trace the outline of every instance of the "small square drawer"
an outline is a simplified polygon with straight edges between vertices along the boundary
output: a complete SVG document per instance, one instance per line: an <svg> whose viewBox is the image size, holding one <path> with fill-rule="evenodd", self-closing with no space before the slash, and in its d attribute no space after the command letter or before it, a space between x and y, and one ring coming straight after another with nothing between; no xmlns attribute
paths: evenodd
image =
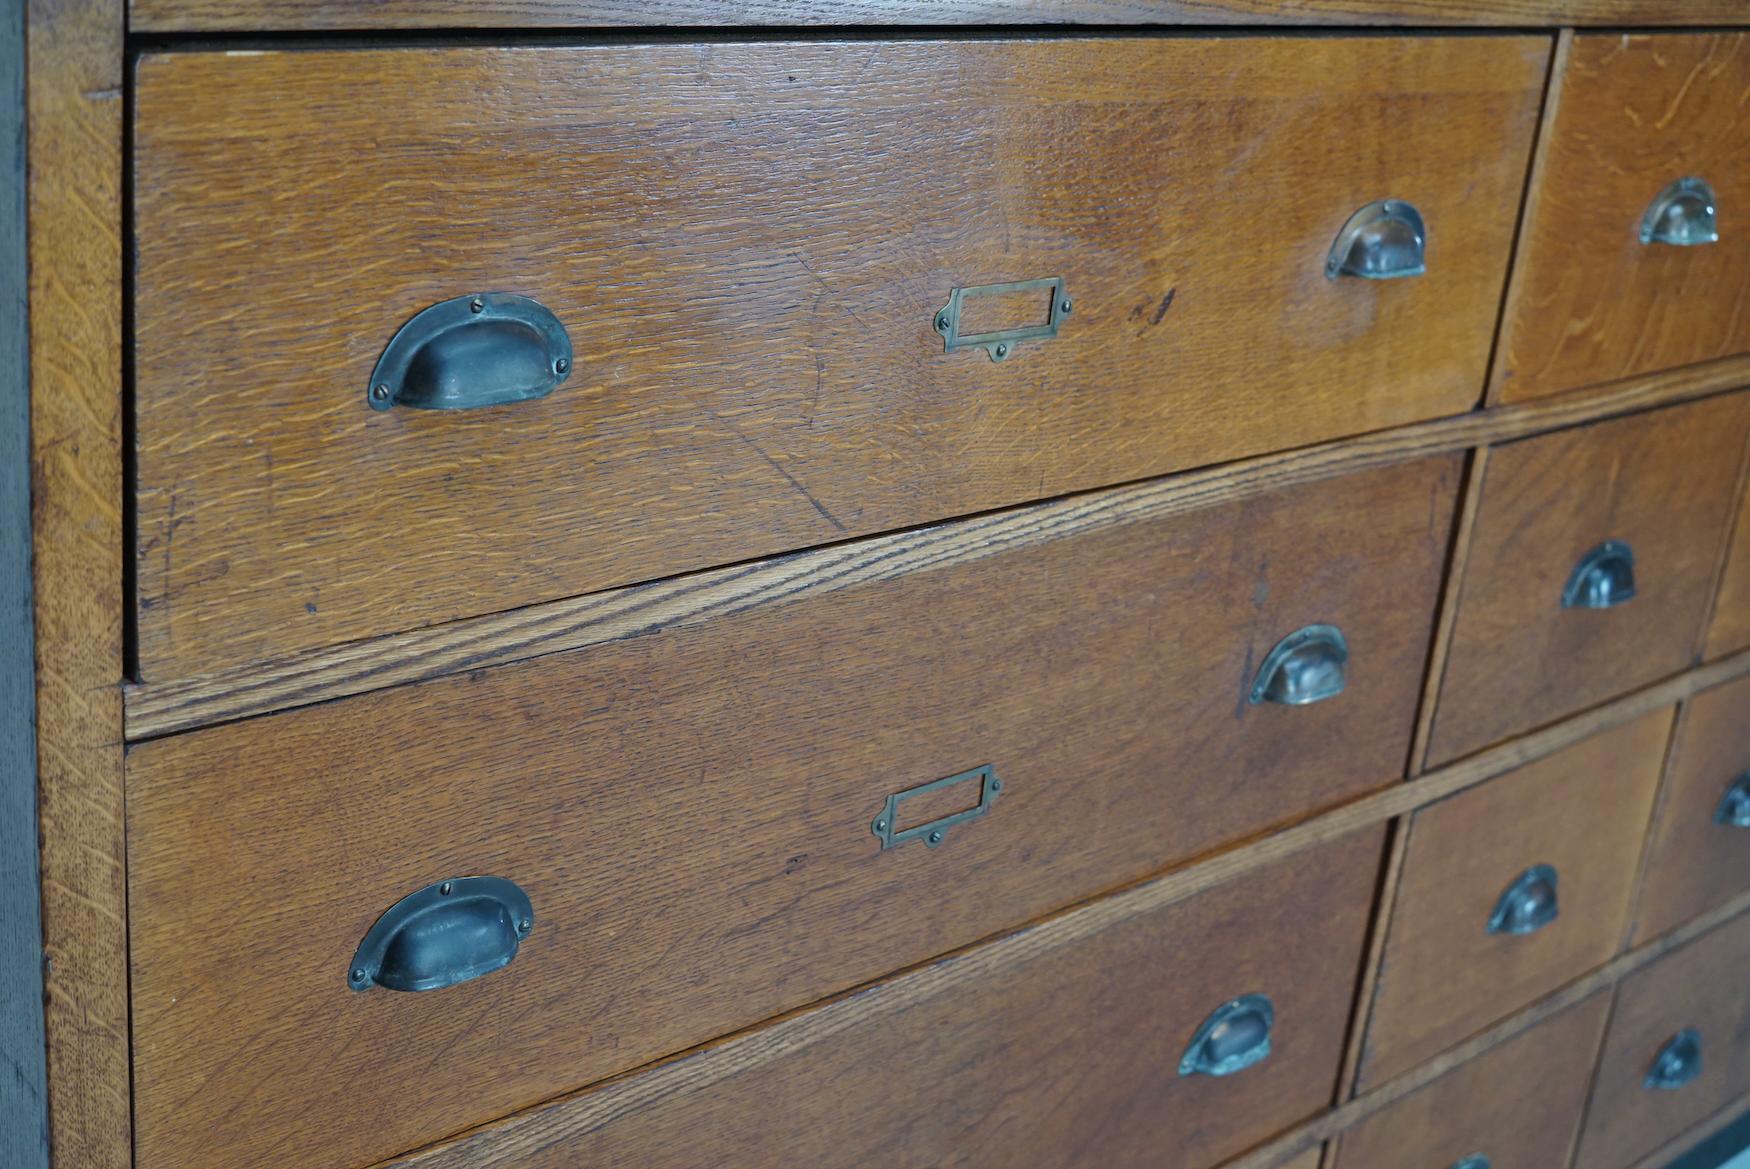
<svg viewBox="0 0 1750 1169"><path fill-rule="evenodd" d="M1750 416L1750 394L1738 393L1509 443L1489 452L1432 734L1430 762L1446 762L1679 672L1695 661L1737 495L1738 470Z"/></svg>
<svg viewBox="0 0 1750 1169"><path fill-rule="evenodd" d="M1418 812L1413 817L1360 1069L1365 1087L1389 1079L1612 958L1623 934L1642 845L1672 722L1668 709L1612 730Z"/></svg>
<svg viewBox="0 0 1750 1169"><path fill-rule="evenodd" d="M1342 1134L1334 1169L1558 1169L1567 1165L1577 1137L1608 1012L1609 994L1603 991L1476 1058Z"/></svg>
<svg viewBox="0 0 1750 1169"><path fill-rule="evenodd" d="M1574 1169L1628 1169L1750 1090L1750 915L1744 915L1663 958L1621 983L1597 1073Z"/></svg>
<svg viewBox="0 0 1750 1169"><path fill-rule="evenodd" d="M1550 122L1544 130L1494 374L1500 399L1514 401L1745 352L1750 344L1750 234L1742 229L1750 213L1750 113L1743 100L1750 83L1750 33L1623 35L1614 32L1575 35L1564 68L1552 81Z"/></svg>
<svg viewBox="0 0 1750 1169"><path fill-rule="evenodd" d="M1648 850L1647 868L1638 904L1634 937L1637 944L1666 932L1750 889L1750 677L1695 695L1680 719L1677 737Z"/></svg>

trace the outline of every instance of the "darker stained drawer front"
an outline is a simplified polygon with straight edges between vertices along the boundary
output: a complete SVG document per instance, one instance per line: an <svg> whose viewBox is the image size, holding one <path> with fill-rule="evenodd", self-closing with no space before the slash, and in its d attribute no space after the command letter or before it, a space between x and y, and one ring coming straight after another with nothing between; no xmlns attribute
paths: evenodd
<svg viewBox="0 0 1750 1169"><path fill-rule="evenodd" d="M243 1164L307 1133L308 1116L323 1115L332 1135L309 1169L361 1164L822 997L1399 778L1408 751L1460 462L1447 457L1046 544L604 646L145 743L131 750L128 780L136 1092L140 1169ZM512 879L532 896L536 926L508 969L429 995L346 989L349 958L370 925L400 897L447 877L480 873ZM884 850L870 828L892 794L988 764L1002 784L994 804L932 848L919 838ZM1260 666L1284 635L1314 623L1340 627L1349 650L1347 690L1309 706L1248 702ZM901 829L969 807L978 781L905 801ZM256 1052L247 1075L225 1072L234 1050Z"/></svg>
<svg viewBox="0 0 1750 1169"><path fill-rule="evenodd" d="M1750 979L1750 915L1746 915L1683 947L1621 984L1599 1065L1574 1169L1627 1169L1750 1090Z"/></svg>
<svg viewBox="0 0 1750 1169"><path fill-rule="evenodd" d="M1696 658L1733 512L1750 408L1750 394L1739 393L1511 443L1490 451L1432 735L1430 762L1445 762L1679 672Z"/></svg>
<svg viewBox="0 0 1750 1169"><path fill-rule="evenodd" d="M692 1082L680 1087L672 1068L636 1077L468 1139L414 1169L707 1169L802 1166L812 1169L1009 1169L1038 1166L1163 1166L1208 1169L1313 1116L1332 1102L1383 839L1371 828L1019 962L997 956L1007 940L931 966L851 1000L775 1025L772 1047L743 1061L747 1069L719 1079L696 1066ZM1265 1058L1226 1075L1180 1074L1180 1064L1205 1022L1231 1001L1266 998L1275 1012ZM854 1004L857 1019L812 1043L798 1042Z"/></svg>
<svg viewBox="0 0 1750 1169"><path fill-rule="evenodd" d="M1512 401L1750 351L1750 234L1742 228L1750 214L1750 106L1750 33L1639 35L1600 33L1575 36L1554 87L1553 110L1532 192L1504 333L1496 384L1503 400ZM1653 231L1643 243L1643 224L1654 205L1667 210L1653 225L1676 229L1676 238L1701 241L1708 233L1704 208L1714 205L1717 240L1677 244L1671 231ZM1684 178L1705 184L1672 190Z"/></svg>
<svg viewBox="0 0 1750 1169"><path fill-rule="evenodd" d="M1721 905L1750 888L1750 679L1742 679L1698 694L1687 705L1675 747L1657 821L1649 843L1648 863L1638 906L1635 942L1647 941Z"/></svg>
<svg viewBox="0 0 1750 1169"><path fill-rule="evenodd" d="M136 151L139 664L158 683L329 645L1470 409L1480 394L1545 67L1548 39L1338 37L610 46L149 54L137 68ZM384 345L416 312L450 298L512 292L546 304L569 335L572 368L550 397L470 410L372 409L366 399ZM1053 278L1073 305L1054 338L1019 341L1000 363L977 347L947 352L934 323L956 289ZM1414 205L1425 223L1427 273L1408 279L1326 279L1326 257L1353 211L1387 198ZM970 298L961 332L1044 322L1046 296Z"/></svg>

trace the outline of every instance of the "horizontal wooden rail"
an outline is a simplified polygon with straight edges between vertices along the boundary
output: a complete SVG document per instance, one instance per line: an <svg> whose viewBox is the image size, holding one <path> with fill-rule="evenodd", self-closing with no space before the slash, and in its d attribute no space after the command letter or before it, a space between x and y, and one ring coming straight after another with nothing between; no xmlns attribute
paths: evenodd
<svg viewBox="0 0 1750 1169"><path fill-rule="evenodd" d="M680 576L186 678L130 686L126 695L126 735L137 740L474 669L493 667L667 629L697 625L727 615L1021 549L1124 524L1170 516L1347 474L1505 441L1652 407L1674 404L1750 384L1750 355L1523 404L1503 406L1200 470L739 565Z"/></svg>
<svg viewBox="0 0 1750 1169"><path fill-rule="evenodd" d="M831 1038L855 1026L902 1012L928 1000L1004 977L1046 954L1081 942L1109 928L1172 905L1299 852L1414 811L1604 731L1750 672L1750 650L1654 685L1560 723L1317 815L1296 825L1064 911L1012 933L972 946L776 1020L392 1162L399 1169L494 1169L515 1165L532 1150L573 1139L676 1095L698 1091ZM1750 907L1750 892L1682 928L1628 953L1402 1077L1343 1104L1239 1160L1229 1169L1273 1169L1499 1043L1605 987Z"/></svg>

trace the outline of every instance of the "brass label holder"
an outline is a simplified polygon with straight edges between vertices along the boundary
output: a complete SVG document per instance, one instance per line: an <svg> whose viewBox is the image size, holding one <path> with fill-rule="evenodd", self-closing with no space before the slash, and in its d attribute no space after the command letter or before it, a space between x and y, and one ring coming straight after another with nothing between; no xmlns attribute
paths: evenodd
<svg viewBox="0 0 1750 1169"><path fill-rule="evenodd" d="M1002 786L991 764L923 784L888 796L882 809L873 821L872 830L885 851L915 839L922 839L928 847L934 848L942 842L948 829L983 816L990 810ZM976 805L902 830L898 829L900 808L906 801L954 786L975 782L979 783L979 797Z"/></svg>
<svg viewBox="0 0 1750 1169"><path fill-rule="evenodd" d="M1031 280L956 288L952 290L947 303L935 316L934 326L944 339L944 353L971 347L985 348L992 361L1002 361L1008 357L1016 345L1024 341L1048 339L1056 336L1063 318L1070 314L1073 306L1062 276ZM960 333L960 323L966 300L980 296L1041 292L1050 291L1047 320L1043 323L1002 330L965 334Z"/></svg>

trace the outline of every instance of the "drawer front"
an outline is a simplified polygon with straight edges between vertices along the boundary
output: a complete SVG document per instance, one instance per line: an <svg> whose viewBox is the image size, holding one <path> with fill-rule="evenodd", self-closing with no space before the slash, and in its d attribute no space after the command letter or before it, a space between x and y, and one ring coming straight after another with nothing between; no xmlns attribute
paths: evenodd
<svg viewBox="0 0 1750 1169"><path fill-rule="evenodd" d="M1369 829L983 980L975 994L962 987L928 1001L883 1008L878 990L862 1018L824 1040L691 1090L628 1087L644 1107L582 1106L602 1121L537 1117L523 1138L486 1132L477 1151L464 1146L438 1158L432 1169L574 1169L585 1166L679 1169L791 1165L835 1169L1015 1169L1022 1166L1154 1166L1201 1169L1226 1161L1331 1105L1382 839ZM1180 1060L1214 1010L1239 995L1262 995L1275 1006L1268 1058L1227 1076L1179 1075Z"/></svg>
<svg viewBox="0 0 1750 1169"><path fill-rule="evenodd" d="M1744 95L1750 88L1750 34L1629 36L1603 33L1575 36L1554 92L1552 117L1531 197L1495 376L1499 396L1511 402L1750 350L1750 237L1737 228L1750 204L1750 154L1742 148L1750 127ZM1716 241L1681 245L1675 239L1703 240L1708 234L1704 206L1716 207ZM1653 209L1658 229L1643 243L1643 223ZM1671 189L1685 178L1702 180L1708 188Z"/></svg>
<svg viewBox="0 0 1750 1169"><path fill-rule="evenodd" d="M1681 724L1649 848L1647 868L1638 905L1635 938L1637 944L1664 933L1750 889L1750 718L1750 677L1699 694L1690 702Z"/></svg>
<svg viewBox="0 0 1750 1169"><path fill-rule="evenodd" d="M1468 409L1479 396L1545 69L1547 38L1169 39L682 45L166 54L140 62L136 105L138 626L141 674L158 682L346 641ZM473 410L371 409L372 372L392 335L427 305L499 291L540 301L567 332L574 366L550 397ZM1052 338L1018 341L1001 363L977 347L947 352L935 324L955 290L1060 277L1072 308ZM1429 246L1426 275L1409 280L1326 279L1326 257L1352 212L1387 197L1419 208ZM1046 296L965 297L957 334L1047 324ZM417 350L430 394L473 335L454 324L457 341ZM504 367L545 349L503 342Z"/></svg>
<svg viewBox="0 0 1750 1169"><path fill-rule="evenodd" d="M1750 395L1740 393L1496 447L1488 459L1432 736L1430 761L1443 763L1683 670L1696 655L1736 497L1737 471L1750 415Z"/></svg>
<svg viewBox="0 0 1750 1169"><path fill-rule="evenodd" d="M807 1003L1400 778L1414 718L1459 462L1443 458L768 607L706 624L140 744L130 752L128 781L136 1094L141 1169L228 1164L293 1138L313 1113L336 1118L334 1165L380 1156ZM435 996L345 990L348 960L375 919L406 893L466 873L507 877L531 895L537 925L510 968ZM1263 662L1286 633L1317 621L1342 628L1353 677L1341 695L1303 707L1247 700ZM984 816L949 826L939 848L915 837L885 849L870 828L896 793L989 764L1002 786ZM905 797L895 828L905 832L977 805L981 779ZM237 1044L254 1051L275 1092L219 1073Z"/></svg>
<svg viewBox="0 0 1750 1169"><path fill-rule="evenodd" d="M1750 966L1750 916L1742 916L1627 979L1621 986L1599 1064L1575 1169L1626 1169L1750 1090L1750 983L1743 975ZM1659 1086L1649 1086L1657 1072Z"/></svg>
<svg viewBox="0 0 1750 1169"><path fill-rule="evenodd" d="M1361 1069L1364 1084L1373 1085L1397 1075L1612 958L1624 931L1639 858L1674 713L1667 709L1642 718L1418 812L1413 818Z"/></svg>
<svg viewBox="0 0 1750 1169"><path fill-rule="evenodd" d="M1712 659L1750 648L1750 491L1747 491L1740 505L1716 600L1707 646L1707 656Z"/></svg>
<svg viewBox="0 0 1750 1169"><path fill-rule="evenodd" d="M1609 994L1602 992L1475 1059L1343 1134L1334 1169L1452 1169L1475 1157L1486 1157L1489 1169L1556 1169L1567 1166L1577 1137L1608 1012Z"/></svg>

